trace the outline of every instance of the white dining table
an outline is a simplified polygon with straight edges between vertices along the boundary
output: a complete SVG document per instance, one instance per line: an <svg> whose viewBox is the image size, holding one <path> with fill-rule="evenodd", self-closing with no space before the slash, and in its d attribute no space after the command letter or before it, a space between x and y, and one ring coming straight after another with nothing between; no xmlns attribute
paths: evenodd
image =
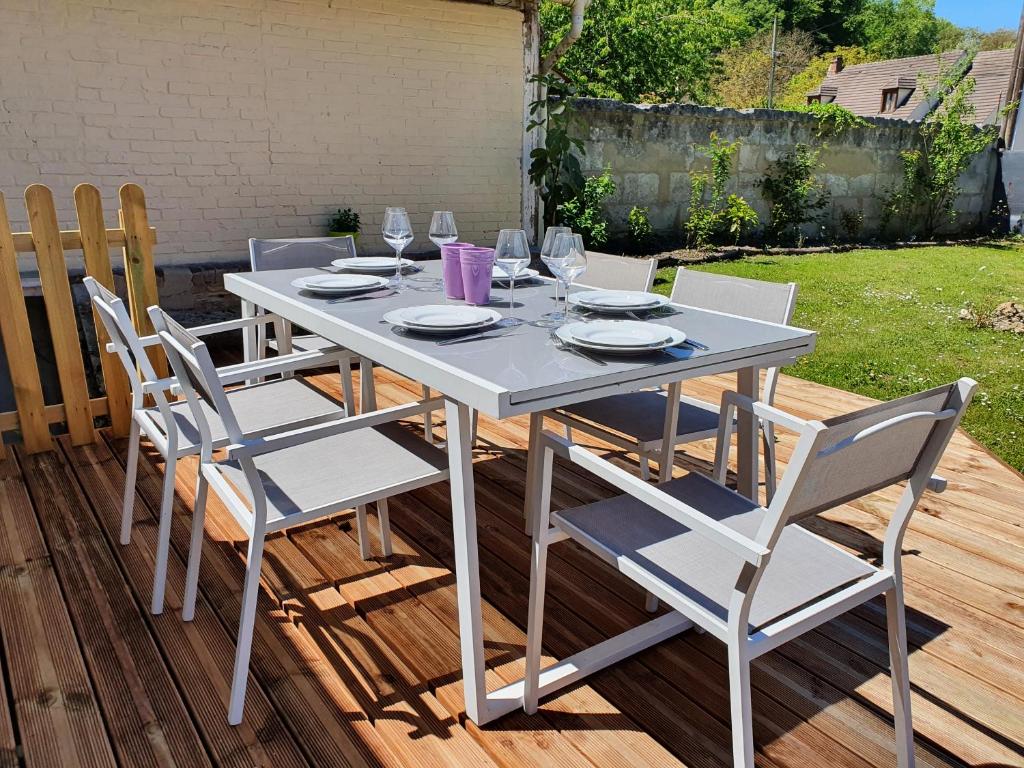
<svg viewBox="0 0 1024 768"><path fill-rule="evenodd" d="M485 685L485 663L472 451L471 410L499 419L530 415L530 449L535 454L546 410L611 395L669 384L673 392L684 379L736 371L738 393L757 399L760 369L789 364L814 350L815 332L674 304L675 315L649 320L677 328L709 349L683 347L637 356L604 356L594 359L563 350L551 340L551 329L528 323L455 344L438 345L438 338L405 332L381 320L384 313L397 308L444 303L437 286L440 262L425 262L421 271L406 278L409 290L375 298L339 302L292 287L294 278L324 273L319 269L303 269L226 274L225 287L241 299L243 316L252 316L260 307L380 365L440 392L445 401L460 639L466 715L480 726L523 705L523 681L488 692ZM533 322L554 309L552 282L541 279L516 287L516 307L509 307L507 287L493 290L491 307L506 315ZM737 474L739 491L756 500L758 489L758 423L752 414L739 412ZM576 681L593 659L571 657L545 672L545 693ZM630 654L690 627L683 619L668 621L630 637ZM255 338L246 337L247 361L255 349ZM663 459L670 466L674 456L671 448Z"/></svg>

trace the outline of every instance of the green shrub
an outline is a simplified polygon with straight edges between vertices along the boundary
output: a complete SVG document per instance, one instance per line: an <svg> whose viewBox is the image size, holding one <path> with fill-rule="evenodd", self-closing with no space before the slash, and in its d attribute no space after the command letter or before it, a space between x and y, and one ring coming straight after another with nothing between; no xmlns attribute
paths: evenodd
<svg viewBox="0 0 1024 768"><path fill-rule="evenodd" d="M785 244L798 243L802 240L801 227L805 223L817 221L828 200L828 194L814 176L818 163L819 151L800 143L776 162L766 176L758 183L770 208L769 221L766 227L768 242Z"/></svg>
<svg viewBox="0 0 1024 768"><path fill-rule="evenodd" d="M562 205L559 212L561 224L572 228L574 232L582 234L586 246L601 246L608 240L608 224L604 212L604 202L616 193L616 186L611 176L610 169L606 168L601 175L587 178L580 194Z"/></svg>
<svg viewBox="0 0 1024 768"><path fill-rule="evenodd" d="M959 180L962 173L967 169L975 155L987 148L997 137L998 129L992 126L977 128L974 124L974 108L969 98L975 87L974 78L966 77L956 80L956 71L941 78L939 87L928 89L927 98L941 97L941 104L929 114L920 130L921 138L920 147L901 151L903 171L901 184L889 191L883 204L882 223L885 229L892 221L899 221L903 233L918 232L928 238L934 236L939 228L954 221L958 214L955 203L960 191Z"/></svg>
<svg viewBox="0 0 1024 768"><path fill-rule="evenodd" d="M732 242L738 242L744 231L757 226L758 218L756 213L743 198L735 194L727 195L726 187L733 172L734 157L740 146L740 141L728 142L721 139L713 132L709 145L699 148L711 161L709 170L691 173L691 189L688 219L684 226L687 233L689 246L704 250L709 248L728 233Z"/></svg>
<svg viewBox="0 0 1024 768"><path fill-rule="evenodd" d="M628 224L630 235L637 244L644 245L648 243L653 236L653 229L649 219L649 209L645 207L634 206L631 210L628 216Z"/></svg>
<svg viewBox="0 0 1024 768"><path fill-rule="evenodd" d="M343 209L339 209L336 214L331 217L328 223L328 232L357 233L360 231L360 215L349 208Z"/></svg>

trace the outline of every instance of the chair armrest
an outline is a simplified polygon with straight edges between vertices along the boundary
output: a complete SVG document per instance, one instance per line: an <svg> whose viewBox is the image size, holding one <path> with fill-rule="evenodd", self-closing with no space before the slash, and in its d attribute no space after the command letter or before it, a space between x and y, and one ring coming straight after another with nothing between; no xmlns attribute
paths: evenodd
<svg viewBox="0 0 1024 768"><path fill-rule="evenodd" d="M341 361L352 357L352 352L342 348L324 350L314 350L221 367L218 371L221 384L225 386L252 379L304 369L323 367L340 363Z"/></svg>
<svg viewBox="0 0 1024 768"><path fill-rule="evenodd" d="M713 476L716 481L724 485L726 477L730 444L737 410L743 410L753 414L763 421L770 422L799 433L805 430L810 422L803 420L764 402L758 401L733 391L727 391L722 394L716 449L716 455Z"/></svg>
<svg viewBox="0 0 1024 768"><path fill-rule="evenodd" d="M199 326L188 329L195 336L200 337L242 329L275 322L279 316L272 314L265 314L247 318L241 318ZM140 343L143 348L161 345L159 336L154 334L140 337ZM113 354L116 350L113 343L109 342L106 345L106 352Z"/></svg>
<svg viewBox="0 0 1024 768"><path fill-rule="evenodd" d="M229 446L226 450L228 461L242 457L251 457L303 444L320 439L363 429L372 428L422 414L439 407L444 402L442 397L396 406L390 408L268 435L261 435L249 439L244 435L241 443Z"/></svg>
<svg viewBox="0 0 1024 768"><path fill-rule="evenodd" d="M552 450L558 455L587 470L636 499L646 504L660 513L710 539L744 560L757 566L771 553L769 549L730 528L695 508L636 477L608 461L548 431L543 431L539 447Z"/></svg>
<svg viewBox="0 0 1024 768"><path fill-rule="evenodd" d="M178 390L178 382L177 378L172 376L166 378L143 382L142 388L144 396L160 392L170 391L175 395Z"/></svg>

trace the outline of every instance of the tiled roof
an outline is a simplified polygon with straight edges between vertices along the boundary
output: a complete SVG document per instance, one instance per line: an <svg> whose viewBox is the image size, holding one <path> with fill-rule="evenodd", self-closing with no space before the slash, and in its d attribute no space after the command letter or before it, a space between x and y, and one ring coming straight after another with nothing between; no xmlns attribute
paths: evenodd
<svg viewBox="0 0 1024 768"><path fill-rule="evenodd" d="M1014 48L1008 48L994 51L981 51L974 58L969 74L975 81L975 90L969 99L975 108L975 122L979 124L999 124L999 112L1006 103L1006 92L1013 62Z"/></svg>
<svg viewBox="0 0 1024 768"><path fill-rule="evenodd" d="M939 56L932 54L849 66L838 73L828 75L822 84L822 88L836 88L836 96L834 102L861 116L881 116L893 118L910 119L923 99L925 87L934 85L941 67L949 68L964 55L963 51L956 50L944 53ZM891 88L912 89L908 97L895 111L881 113L883 91Z"/></svg>

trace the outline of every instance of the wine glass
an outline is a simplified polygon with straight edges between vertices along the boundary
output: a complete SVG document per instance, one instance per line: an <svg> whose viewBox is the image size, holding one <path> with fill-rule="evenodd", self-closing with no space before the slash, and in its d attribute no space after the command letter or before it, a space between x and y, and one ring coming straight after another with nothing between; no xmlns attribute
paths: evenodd
<svg viewBox="0 0 1024 768"><path fill-rule="evenodd" d="M554 275L554 272L549 261L554 245L555 240L559 234L570 234L572 230L568 227L550 227L545 231L545 235L541 249L541 260ZM555 289L555 294L556 308L559 297L559 282L556 278ZM557 311L545 316L558 315Z"/></svg>
<svg viewBox="0 0 1024 768"><path fill-rule="evenodd" d="M495 265L510 279L510 311L514 313L515 309L515 281L519 273L529 265L531 257L526 231L519 229L504 229L499 232L495 253Z"/></svg>
<svg viewBox="0 0 1024 768"><path fill-rule="evenodd" d="M429 238L440 250L441 246L457 242L458 234L453 213L448 211L434 211L428 234ZM447 303L447 296L444 286L444 271L442 265L440 284L445 303Z"/></svg>
<svg viewBox="0 0 1024 768"><path fill-rule="evenodd" d="M564 283L564 301L563 310L560 315L556 315L557 319L566 320L569 312L568 303L568 294L574 280L587 271L587 257L581 234L565 233L556 236L550 258L554 265L559 280Z"/></svg>
<svg viewBox="0 0 1024 768"><path fill-rule="evenodd" d="M411 225L408 214L404 208L386 208L382 224L383 238L396 252L395 275L393 282L393 288L399 292L404 289L402 278L402 261L401 256L402 252L414 239Z"/></svg>

